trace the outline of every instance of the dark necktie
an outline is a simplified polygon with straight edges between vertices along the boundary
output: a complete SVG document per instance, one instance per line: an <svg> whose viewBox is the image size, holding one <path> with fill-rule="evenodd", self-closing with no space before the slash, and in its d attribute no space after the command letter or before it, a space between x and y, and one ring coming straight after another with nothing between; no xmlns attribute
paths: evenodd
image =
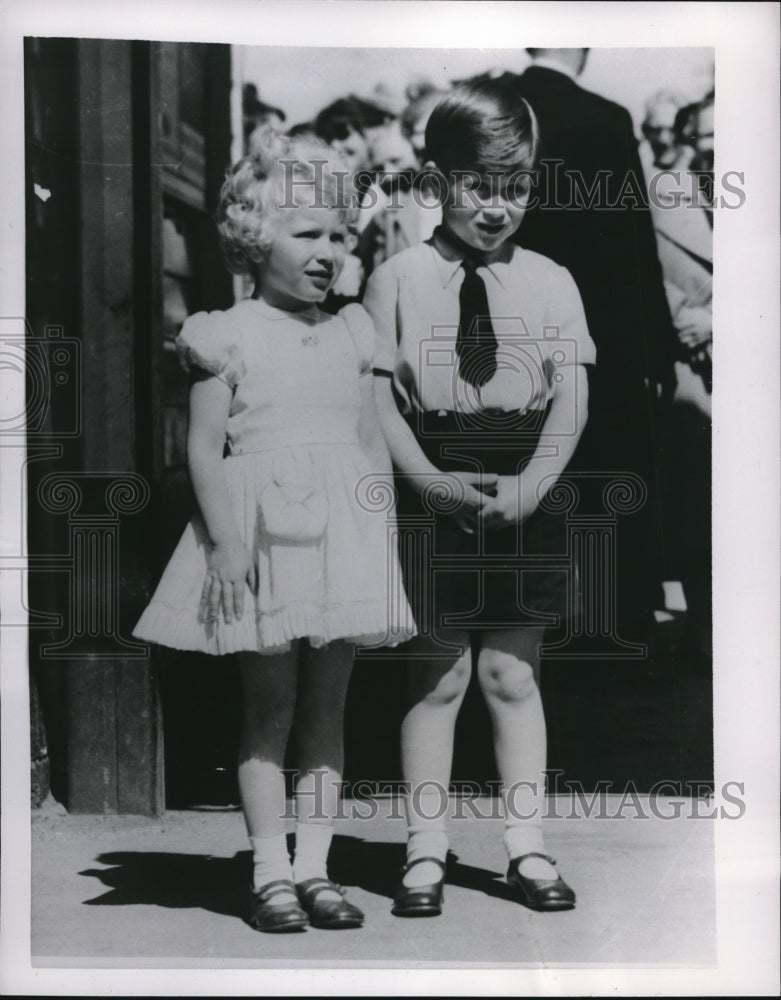
<svg viewBox="0 0 781 1000"><path fill-rule="evenodd" d="M456 348L456 353L459 360L459 371L461 379L479 388L491 380L497 369L497 342L492 324L484 281L476 272L476 262L466 257L463 262L464 276L459 295L460 316Z"/></svg>

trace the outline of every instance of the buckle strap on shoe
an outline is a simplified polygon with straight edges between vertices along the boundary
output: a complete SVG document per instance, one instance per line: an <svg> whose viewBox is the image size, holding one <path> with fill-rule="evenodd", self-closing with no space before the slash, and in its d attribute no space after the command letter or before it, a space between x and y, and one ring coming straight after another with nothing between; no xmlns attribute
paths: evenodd
<svg viewBox="0 0 781 1000"><path fill-rule="evenodd" d="M313 902L322 892L327 891L338 892L343 898L346 894L346 890L341 886L327 878L315 876L296 885L299 897L302 901Z"/></svg>
<svg viewBox="0 0 781 1000"><path fill-rule="evenodd" d="M252 892L259 902L264 903L276 896L285 893L296 897L295 885L289 880L280 879L267 883L256 890L253 888Z"/></svg>
<svg viewBox="0 0 781 1000"><path fill-rule="evenodd" d="M539 852L530 852L511 859L512 862L519 864L528 858L536 857L544 860L554 866L557 866L557 861L549 855Z"/></svg>
<svg viewBox="0 0 781 1000"><path fill-rule="evenodd" d="M443 873L446 871L446 862L440 858L432 856L425 856L406 863L402 868L401 871L402 876L408 873L413 867L426 862L430 862L436 864L441 868Z"/></svg>

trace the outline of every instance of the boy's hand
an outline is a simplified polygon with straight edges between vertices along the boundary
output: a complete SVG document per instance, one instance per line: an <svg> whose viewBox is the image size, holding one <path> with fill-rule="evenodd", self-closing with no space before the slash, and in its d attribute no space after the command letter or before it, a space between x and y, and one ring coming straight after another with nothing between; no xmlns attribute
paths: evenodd
<svg viewBox="0 0 781 1000"><path fill-rule="evenodd" d="M676 315L677 331L678 340L682 345L691 350L712 340L712 318L711 311L703 307L682 307Z"/></svg>
<svg viewBox="0 0 781 1000"><path fill-rule="evenodd" d="M447 511L465 532L472 533L476 530L478 514L495 490L499 476L492 474L467 471L463 472L442 472L432 484L432 499L436 501L439 508Z"/></svg>
<svg viewBox="0 0 781 1000"><path fill-rule="evenodd" d="M245 583L249 584L251 590L255 593L257 586L257 575L254 562L246 548L239 539L216 543L207 557L207 573L200 601L199 614L207 621L217 621L221 603L226 624L232 623L234 619L241 620L244 608L244 595Z"/></svg>
<svg viewBox="0 0 781 1000"><path fill-rule="evenodd" d="M536 510L538 503L534 490L523 476L498 476L496 495L486 501L478 515L479 520L489 529L500 529L523 522Z"/></svg>

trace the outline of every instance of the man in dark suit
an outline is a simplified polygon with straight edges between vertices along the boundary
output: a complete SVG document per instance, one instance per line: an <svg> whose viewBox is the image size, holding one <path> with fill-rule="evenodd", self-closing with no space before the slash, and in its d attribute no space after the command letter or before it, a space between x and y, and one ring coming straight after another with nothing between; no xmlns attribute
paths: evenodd
<svg viewBox="0 0 781 1000"><path fill-rule="evenodd" d="M602 490L607 473L632 472L644 481L649 497L639 512L619 514L617 546L618 633L628 639L643 638L659 600L663 570L660 557L661 528L656 488L657 448L656 401L660 386L672 373L673 332L646 194L646 188L631 116L625 108L580 87L576 81L586 62L588 49L528 49L534 63L521 75L513 78L519 94L527 100L538 118L541 140L541 163L529 208L518 235L519 244L556 260L570 271L581 292L590 333L597 346L597 363L590 382L589 420L570 469L598 475L579 484L588 511L604 510Z"/></svg>

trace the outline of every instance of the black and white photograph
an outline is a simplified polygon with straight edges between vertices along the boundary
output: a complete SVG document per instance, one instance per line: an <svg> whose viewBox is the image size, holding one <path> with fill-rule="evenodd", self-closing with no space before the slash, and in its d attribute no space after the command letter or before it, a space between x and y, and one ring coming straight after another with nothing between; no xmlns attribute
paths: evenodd
<svg viewBox="0 0 781 1000"><path fill-rule="evenodd" d="M0 371L0 702L2 706L1 989L20 995L779 995L779 6L772 3L531 3L458 0L212 0L57 4L11 3L2 43L7 165L3 166Z"/></svg>

